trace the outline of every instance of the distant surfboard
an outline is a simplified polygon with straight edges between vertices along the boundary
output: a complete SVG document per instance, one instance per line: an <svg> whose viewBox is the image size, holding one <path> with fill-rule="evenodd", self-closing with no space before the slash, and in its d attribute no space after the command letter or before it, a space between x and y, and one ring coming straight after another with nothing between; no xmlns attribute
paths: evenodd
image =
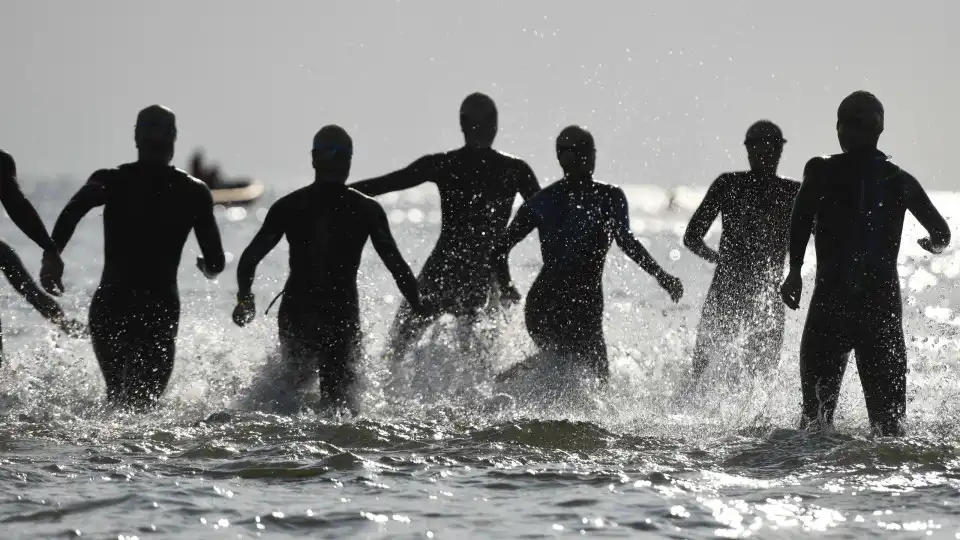
<svg viewBox="0 0 960 540"><path fill-rule="evenodd" d="M251 181L247 184L227 186L211 189L214 204L229 205L240 205L252 203L263 195L265 187L260 181Z"/></svg>

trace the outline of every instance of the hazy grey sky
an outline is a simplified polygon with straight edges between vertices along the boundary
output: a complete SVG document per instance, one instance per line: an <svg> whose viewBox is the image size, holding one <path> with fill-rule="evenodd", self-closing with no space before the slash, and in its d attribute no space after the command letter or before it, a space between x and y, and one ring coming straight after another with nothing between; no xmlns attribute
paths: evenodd
<svg viewBox="0 0 960 540"><path fill-rule="evenodd" d="M137 110L158 101L179 113L179 164L199 144L230 173L247 173L284 186L302 183L310 176L308 148L313 132L326 123L340 123L352 133L356 148L354 179L403 166L422 153L452 148L460 143L457 110L463 96L477 90L492 94L501 109L501 130L496 147L527 159L544 181L557 175L552 141L562 125L580 123L595 131L599 147L598 176L621 183L705 184L725 168L745 166L741 142L748 124L764 117L781 124L789 141L781 172L797 177L807 157L837 151L834 128L836 104L849 92L863 87L876 93L887 106L887 132L881 146L930 188L953 189L960 166L948 160L959 115L952 105L960 94L955 56L960 40L946 25L960 13L956 0L903 1L672 1L624 1L284 0L255 2L235 0L5 0L0 25L0 97L0 146L14 154L24 174L67 174L83 178L95 169L133 159L132 126Z"/></svg>

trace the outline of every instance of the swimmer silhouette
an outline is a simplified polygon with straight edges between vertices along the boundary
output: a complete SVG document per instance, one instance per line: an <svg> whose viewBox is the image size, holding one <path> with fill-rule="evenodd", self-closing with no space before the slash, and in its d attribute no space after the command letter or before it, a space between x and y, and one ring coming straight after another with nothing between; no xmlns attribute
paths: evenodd
<svg viewBox="0 0 960 540"><path fill-rule="evenodd" d="M908 210L931 235L918 243L928 252L939 253L950 243L950 229L917 180L876 148L884 126L884 107L871 92L856 91L842 101L837 112L837 134L843 154L810 159L805 166L803 182L793 209L789 246L790 270L781 290L784 302L792 309L798 309L802 287L801 270L810 233L815 230L816 271L815 284L800 346L800 369L803 400L801 427L810 429L831 426L849 353L854 350L872 430L882 436L902 436L906 405L906 351L902 321L902 303L897 263L905 214Z"/></svg>
<svg viewBox="0 0 960 540"><path fill-rule="evenodd" d="M202 150L197 150L191 155L189 174L194 177L204 182L209 188L214 189L221 187L222 181L219 167L215 165L206 166Z"/></svg>
<svg viewBox="0 0 960 540"><path fill-rule="evenodd" d="M400 253L391 233L385 212L376 201L345 185L351 166L353 147L351 138L341 127L331 125L321 129L314 138L312 154L315 182L283 197L269 209L260 230L241 256L237 269L238 293L233 319L237 325L244 326L253 319L255 310L254 297L251 290L258 264L285 235L288 241L290 269L278 315L281 354L295 371L295 385L304 386L311 374L318 373L322 393L331 406L344 406L356 412L353 388L356 379L355 366L360 350L360 329L357 275L362 253L368 238L394 278L402 294L416 312L421 311L416 279Z"/></svg>
<svg viewBox="0 0 960 540"><path fill-rule="evenodd" d="M223 270L225 261L210 191L205 184L171 165L177 133L175 114L165 107L154 105L139 111L134 136L138 152L138 161L94 172L64 208L56 222L52 236L59 250L44 256L41 282L49 293L59 295L63 288L61 282L63 267L55 264L54 255L64 250L81 219L95 207L104 206L104 265L100 283L93 297L89 314L93 348L106 381L108 402L140 410L154 405L165 390L174 366L176 337L178 332L180 309L177 275L183 248L190 232L194 231L203 256L197 258L197 267L210 280Z"/></svg>
<svg viewBox="0 0 960 540"><path fill-rule="evenodd" d="M784 270L790 217L799 182L778 176L777 171L785 141L779 127L768 121L758 121L747 130L745 143L750 171L724 173L713 182L703 200L691 218L684 237L684 244L694 253L717 267L702 310L693 360L693 383L700 379L711 360L720 359L742 332L747 336L742 358L751 367L765 371L777 366L783 339L785 310L777 292ZM718 252L704 244L704 238L717 216L723 220Z"/></svg>
<svg viewBox="0 0 960 540"><path fill-rule="evenodd" d="M527 199L540 189L533 171L524 161L492 149L497 130L497 109L492 99L483 94L475 93L466 97L460 108L460 122L465 142L463 147L452 151L424 156L403 169L380 177L355 183L352 187L363 193L373 196L413 187L429 181L437 186L441 203L442 221L440 235L419 276L420 292L432 307L422 315L415 315L406 304L400 307L393 325L387 349L395 364L403 359L409 346L417 341L436 318L445 313L460 317L471 317L490 304L497 292L502 300L513 301L519 296L515 289L495 290L491 255L509 220L513 204L518 194Z"/></svg>
<svg viewBox="0 0 960 540"><path fill-rule="evenodd" d="M593 180L596 152L592 135L581 127L572 126L564 129L557 138L556 153L564 174L562 179L539 192L521 206L494 255L496 267L503 270L498 274L502 288L512 288L507 259L510 251L536 228L539 232L543 265L529 292L525 307L525 317L528 334L542 351L557 353L572 359L604 382L609 372L602 322L603 306L602 277L606 256L613 241L635 262L658 281L676 303L682 296L683 288L680 280L666 273L654 260L630 230L627 200L621 188ZM524 368L524 363L501 375L501 380Z"/></svg>
<svg viewBox="0 0 960 540"><path fill-rule="evenodd" d="M49 253L52 265L62 265L54 243L47 231L44 224L33 206L21 190L17 177L16 164L12 156L0 149L0 202L14 223L35 243ZM0 269L17 292L27 300L41 315L71 336L82 337L86 331L83 325L66 317L62 309L56 301L44 293L30 276L16 252L6 242L0 241ZM3 359L2 352L2 327L0 327L0 363Z"/></svg>

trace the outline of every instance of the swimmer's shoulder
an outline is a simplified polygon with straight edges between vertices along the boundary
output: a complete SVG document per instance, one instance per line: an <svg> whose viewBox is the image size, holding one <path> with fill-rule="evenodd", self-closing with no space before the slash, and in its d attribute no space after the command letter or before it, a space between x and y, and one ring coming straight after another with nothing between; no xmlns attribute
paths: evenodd
<svg viewBox="0 0 960 540"><path fill-rule="evenodd" d="M133 163L127 163L114 167L97 169L89 176L86 185L103 188L107 188L113 183L115 178L120 178L129 173L132 167Z"/></svg>
<svg viewBox="0 0 960 540"><path fill-rule="evenodd" d="M810 158L806 163L804 169L804 173L805 177L809 173L825 172L829 167L833 166L845 156L842 154L834 154L832 155L821 155Z"/></svg>
<svg viewBox="0 0 960 540"><path fill-rule="evenodd" d="M509 168L524 172L532 169L526 161L519 157L496 149L491 149L494 155L505 165Z"/></svg>
<svg viewBox="0 0 960 540"><path fill-rule="evenodd" d="M381 213L385 214L383 207L375 198L367 195L353 188L347 187L346 198L346 202L350 205L360 209L363 211L372 215L378 215Z"/></svg>
<svg viewBox="0 0 960 540"><path fill-rule="evenodd" d="M777 179L779 186L784 193L790 197L794 197L799 191L801 184L801 182L790 177L778 176Z"/></svg>
<svg viewBox="0 0 960 540"><path fill-rule="evenodd" d="M8 153L0 148L0 171L5 171L15 168L15 163L13 157Z"/></svg>
<svg viewBox="0 0 960 540"><path fill-rule="evenodd" d="M594 180L593 184L597 194L604 201L614 206L614 207L628 204L626 194L624 190L620 185L602 181Z"/></svg>
<svg viewBox="0 0 960 540"><path fill-rule="evenodd" d="M174 166L169 166L169 173L172 179L173 179L186 189L200 191L206 190L208 192L210 191L209 186L201 180L195 177L184 170Z"/></svg>

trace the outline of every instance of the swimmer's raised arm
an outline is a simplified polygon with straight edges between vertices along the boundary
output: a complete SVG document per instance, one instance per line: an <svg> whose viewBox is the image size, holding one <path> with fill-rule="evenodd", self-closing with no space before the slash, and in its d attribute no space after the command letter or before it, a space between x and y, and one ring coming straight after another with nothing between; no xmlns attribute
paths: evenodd
<svg viewBox="0 0 960 540"><path fill-rule="evenodd" d="M57 248L35 208L23 193L17 179L16 163L12 156L0 150L0 201L12 220L28 237L45 251L57 252Z"/></svg>
<svg viewBox="0 0 960 540"><path fill-rule="evenodd" d="M213 199L209 188L205 185L197 183L197 208L194 226L194 230L202 255L197 260L197 266L208 279L212 279L224 270L225 264L225 256L219 231L213 209Z"/></svg>
<svg viewBox="0 0 960 540"><path fill-rule="evenodd" d="M633 234L630 228L628 206L626 197L621 188L612 188L611 195L611 213L609 217L615 241L620 248L627 256L653 277L670 295L675 303L683 296L683 287L679 279L667 273L653 258L648 251Z"/></svg>
<svg viewBox="0 0 960 540"><path fill-rule="evenodd" d="M519 293L513 284L509 268L509 255L513 248L529 235L537 226L536 216L528 203L524 203L518 210L513 219L509 224L504 234L492 255L494 271L499 285L502 297L508 300L519 300Z"/></svg>
<svg viewBox="0 0 960 540"><path fill-rule="evenodd" d="M950 243L951 233L947 222L935 207L926 192L913 176L907 174L906 183L906 196L907 208L927 231L930 237L922 239L918 242L924 249L933 253L940 253Z"/></svg>
<svg viewBox="0 0 960 540"><path fill-rule="evenodd" d="M683 239L683 244L695 254L709 262L716 264L719 260L719 253L705 244L704 239L709 229L720 213L723 188L726 184L725 176L721 176L712 183L705 196L690 220Z"/></svg>
<svg viewBox="0 0 960 540"><path fill-rule="evenodd" d="M806 248L813 229L818 204L822 197L820 169L823 165L823 159L818 157L809 160L805 166L802 182L794 202L791 220L789 246L789 259L790 263L789 272L781 288L781 297L785 305L795 310L799 308L799 304L802 291L802 277L800 271L803 265Z"/></svg>
<svg viewBox="0 0 960 540"><path fill-rule="evenodd" d="M414 311L420 311L422 306L416 279L411 269L402 256L391 232L386 214L381 206L374 201L370 201L369 212L372 226L370 238L373 246L383 262L392 275L401 293Z"/></svg>
<svg viewBox="0 0 960 540"><path fill-rule="evenodd" d="M404 168L382 176L353 183L347 186L369 196L376 196L386 193L408 189L436 179L436 169L433 156L428 155L417 160Z"/></svg>

